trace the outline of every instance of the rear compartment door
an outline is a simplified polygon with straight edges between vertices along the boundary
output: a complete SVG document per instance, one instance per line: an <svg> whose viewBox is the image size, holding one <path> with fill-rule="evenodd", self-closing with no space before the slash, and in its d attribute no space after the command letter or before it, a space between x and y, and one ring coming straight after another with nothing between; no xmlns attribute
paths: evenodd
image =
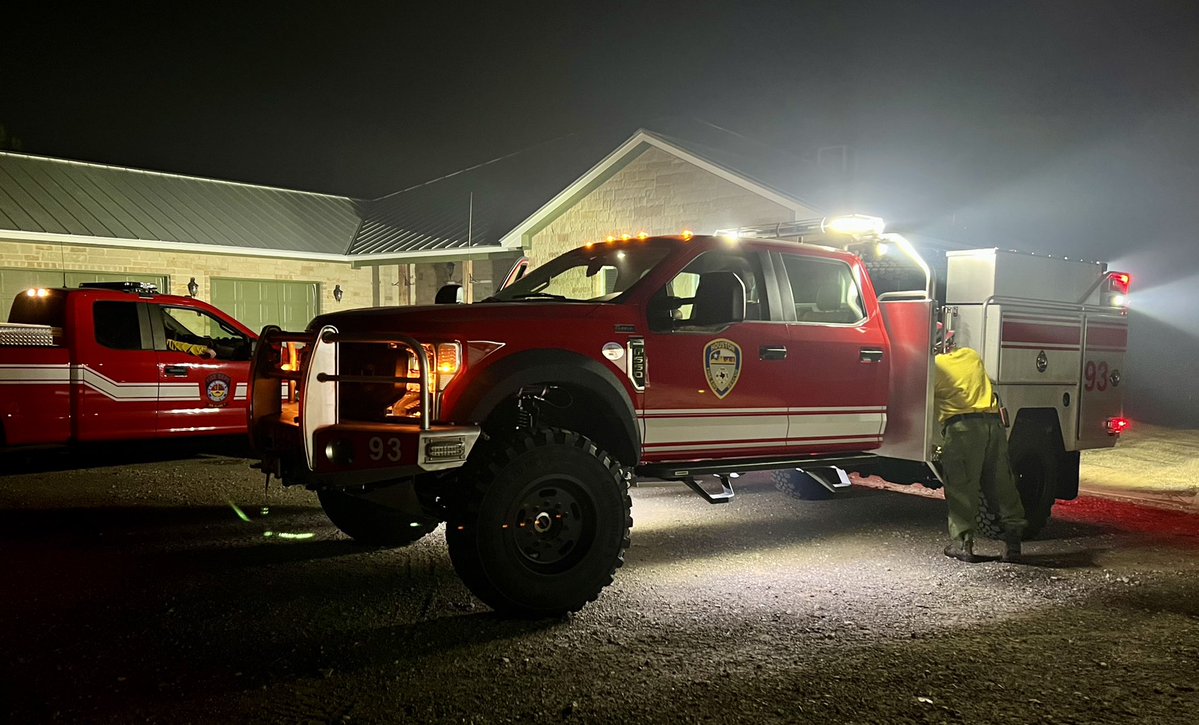
<svg viewBox="0 0 1199 725"><path fill-rule="evenodd" d="M1083 350L1081 360L1077 434L1080 448L1112 446L1115 439L1106 432L1106 420L1121 416L1128 333L1128 319L1124 315L1087 312L1084 321Z"/></svg>

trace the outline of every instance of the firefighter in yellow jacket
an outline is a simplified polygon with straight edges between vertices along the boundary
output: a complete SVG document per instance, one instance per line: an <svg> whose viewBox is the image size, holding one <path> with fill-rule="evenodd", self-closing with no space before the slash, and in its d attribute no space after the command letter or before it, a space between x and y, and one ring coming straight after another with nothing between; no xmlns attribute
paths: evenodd
<svg viewBox="0 0 1199 725"><path fill-rule="evenodd" d="M1002 424L993 390L980 355L971 348L952 349L952 336L948 344L939 345L945 352L935 355L935 404L944 439L941 456L945 487L951 543L944 551L947 556L971 563L983 560L973 552L974 536L981 497L985 496L991 510L997 512L1004 532L1005 550L1002 560L1011 561L1020 557L1022 536L1026 524L1023 508L1011 468L1005 429Z"/></svg>

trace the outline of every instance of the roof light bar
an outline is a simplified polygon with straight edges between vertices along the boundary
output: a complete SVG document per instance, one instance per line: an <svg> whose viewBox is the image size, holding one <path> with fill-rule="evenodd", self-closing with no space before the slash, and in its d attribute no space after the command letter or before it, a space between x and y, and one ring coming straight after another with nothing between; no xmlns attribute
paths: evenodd
<svg viewBox="0 0 1199 725"><path fill-rule="evenodd" d="M821 231L828 233L843 234L852 236L881 235L886 227L882 218L859 214L850 214L841 216L824 218L821 222Z"/></svg>

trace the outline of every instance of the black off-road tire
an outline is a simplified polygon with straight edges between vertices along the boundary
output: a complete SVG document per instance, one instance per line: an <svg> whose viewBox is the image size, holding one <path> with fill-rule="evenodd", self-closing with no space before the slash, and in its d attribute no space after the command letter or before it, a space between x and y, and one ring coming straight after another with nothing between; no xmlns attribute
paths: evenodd
<svg viewBox="0 0 1199 725"><path fill-rule="evenodd" d="M810 475L794 468L772 471L771 477L776 489L797 500L825 500L833 498L835 494Z"/></svg>
<svg viewBox="0 0 1199 725"><path fill-rule="evenodd" d="M462 580L478 598L501 614L531 618L555 616L581 609L611 583L629 545L632 522L628 483L618 462L588 438L572 431L551 428L516 432L507 438L480 442L460 479L464 490L450 501L446 535L451 561Z"/></svg>
<svg viewBox="0 0 1199 725"><path fill-rule="evenodd" d="M1025 540L1036 536L1048 521L1056 499L1055 495L1059 471L1057 463L1059 459L1045 442L1024 444L1014 443L1011 449L1011 460L1013 472L1023 506L1027 524L1024 534ZM982 497L976 523L978 534L987 538L1002 539L1004 534L997 513L992 512L985 496Z"/></svg>
<svg viewBox="0 0 1199 725"><path fill-rule="evenodd" d="M422 516L414 516L408 512L392 508L337 490L318 491L318 498L323 509L330 520L338 529L359 543L372 546L401 547L415 542L435 529L439 522Z"/></svg>

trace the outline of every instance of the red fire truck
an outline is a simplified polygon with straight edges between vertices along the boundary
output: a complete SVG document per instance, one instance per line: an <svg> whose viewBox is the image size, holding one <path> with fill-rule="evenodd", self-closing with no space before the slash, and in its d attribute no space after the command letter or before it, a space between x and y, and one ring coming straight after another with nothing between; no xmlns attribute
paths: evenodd
<svg viewBox="0 0 1199 725"><path fill-rule="evenodd" d="M361 542L397 545L416 540L444 521L452 563L475 595L499 611L540 616L579 609L597 596L622 563L632 523L628 486L640 479L678 480L714 504L731 500L733 474L772 469L781 487L799 494L848 486L847 472L878 473L893 481L936 484L937 429L932 407L932 334L938 319L982 354L1010 413L1013 456L1035 531L1056 499L1076 496L1079 449L1113 445L1120 430L1128 277L1094 264L988 250L953 252L931 266L902 236L885 233L879 220L857 216L711 236L632 237L585 245L529 272L479 304L349 311L316 318L304 333L265 328L251 369L251 436L266 473L315 490L334 525Z"/></svg>
<svg viewBox="0 0 1199 725"><path fill-rule="evenodd" d="M84 284L78 289L30 289L19 294L13 302L8 323L0 326L0 445L12 446L211 435L245 434L249 365L255 333L209 304L192 298L157 294L152 285L130 282Z"/></svg>

